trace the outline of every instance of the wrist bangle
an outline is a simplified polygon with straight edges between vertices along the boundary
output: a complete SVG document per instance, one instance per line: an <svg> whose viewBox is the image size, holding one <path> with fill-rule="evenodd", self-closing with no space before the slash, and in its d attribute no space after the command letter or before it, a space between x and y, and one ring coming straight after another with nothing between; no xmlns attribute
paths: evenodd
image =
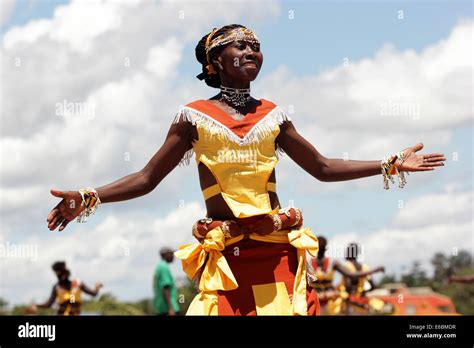
<svg viewBox="0 0 474 348"><path fill-rule="evenodd" d="M269 216L272 218L274 229L273 227L273 232L274 232L278 231L282 229L282 221L279 215L280 214L273 214Z"/></svg>
<svg viewBox="0 0 474 348"><path fill-rule="evenodd" d="M398 170L397 166L394 164L398 161L398 165L401 165L405 159L403 151L401 151L394 155L383 158L381 162L381 170L383 177L383 185L384 189L388 190L389 186L388 179L394 184L393 175L398 174L399 188L404 188L406 182L405 177L403 172Z"/></svg>
<svg viewBox="0 0 474 348"><path fill-rule="evenodd" d="M291 218L291 210L292 208L290 207L285 208L279 209L278 214L284 214L289 218Z"/></svg>
<svg viewBox="0 0 474 348"><path fill-rule="evenodd" d="M198 225L199 221L195 223L194 224L192 228L192 232L193 236L197 238L199 240L205 239L205 236L201 235L198 229Z"/></svg>
<svg viewBox="0 0 474 348"><path fill-rule="evenodd" d="M199 240L205 239L207 235L202 235L199 231L199 227L198 229L199 224L203 224L206 231L208 231L208 225L212 223L213 221L213 219L211 218L207 218L207 217L197 221L193 226L192 230L192 234Z"/></svg>
<svg viewBox="0 0 474 348"><path fill-rule="evenodd" d="M294 208L295 212L295 218L296 220L294 225L292 226L298 226L300 223L302 215L302 211L298 208Z"/></svg>
<svg viewBox="0 0 474 348"><path fill-rule="evenodd" d="M295 207L289 207L281 209L280 209L278 213L281 214L285 214L288 218L290 222L290 226L288 227L298 226L301 221L302 213L300 209ZM291 223L292 219L293 221L292 217L292 211L294 215L294 221L295 222Z"/></svg>
<svg viewBox="0 0 474 348"><path fill-rule="evenodd" d="M403 189L406 184L406 179L403 171L398 171L398 173L399 187ZM401 151L397 153L397 154L399 162L399 165L402 165L405 160L405 155L403 151ZM409 176L409 172L405 172L408 174Z"/></svg>
<svg viewBox="0 0 474 348"><path fill-rule="evenodd" d="M101 202L97 192L94 188L89 187L83 188L78 190L82 197L82 201L81 205L85 206L85 208L78 216L76 221L80 223L86 222L88 220L89 216L94 214L98 206Z"/></svg>
<svg viewBox="0 0 474 348"><path fill-rule="evenodd" d="M228 239L232 238L231 234L230 233L230 226L231 222L230 220L226 220L222 222L221 229L224 233L225 238Z"/></svg>

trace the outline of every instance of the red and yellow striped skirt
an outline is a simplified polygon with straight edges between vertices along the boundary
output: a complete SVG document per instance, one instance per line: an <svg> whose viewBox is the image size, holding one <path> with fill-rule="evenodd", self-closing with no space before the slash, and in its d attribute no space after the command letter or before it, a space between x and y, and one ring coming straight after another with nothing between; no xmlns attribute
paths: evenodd
<svg viewBox="0 0 474 348"><path fill-rule="evenodd" d="M189 307L187 315L319 315L319 304L315 290L308 285L306 269L306 252L316 256L318 248L317 239L307 227L294 230L283 230L264 236L250 234L247 238L240 236L226 240L220 226L207 233L206 239L199 243L183 245L175 254L182 262L184 270L191 279L199 278L199 293Z"/></svg>

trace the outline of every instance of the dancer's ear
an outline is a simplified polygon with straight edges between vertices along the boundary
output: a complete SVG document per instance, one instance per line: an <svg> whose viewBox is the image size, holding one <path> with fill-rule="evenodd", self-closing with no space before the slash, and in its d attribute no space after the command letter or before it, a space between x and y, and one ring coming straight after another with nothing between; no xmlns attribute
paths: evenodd
<svg viewBox="0 0 474 348"><path fill-rule="evenodd" d="M221 56L216 57L218 58L212 60L212 61L214 64L218 69L219 70L223 71L224 70L222 62L222 60Z"/></svg>

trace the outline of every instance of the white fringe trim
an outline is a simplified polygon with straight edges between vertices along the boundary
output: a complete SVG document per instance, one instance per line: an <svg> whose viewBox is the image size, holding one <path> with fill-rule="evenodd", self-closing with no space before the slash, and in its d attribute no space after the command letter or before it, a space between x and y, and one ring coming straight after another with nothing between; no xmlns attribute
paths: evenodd
<svg viewBox="0 0 474 348"><path fill-rule="evenodd" d="M194 150L192 147L190 150L186 151L183 157L180 161L178 166L187 166L189 165L192 158L194 154Z"/></svg>
<svg viewBox="0 0 474 348"><path fill-rule="evenodd" d="M189 122L193 125L199 124L202 127L207 128L212 136L220 136L223 140L232 142L242 146L253 144L257 144L264 140L274 129L285 121L291 121L291 119L281 108L277 106L273 109L255 125L251 129L243 138L238 137L235 133L226 126L208 115L190 107L185 106L179 110L173 120L173 124L184 121ZM184 165L189 165L191 159L194 153L194 149L190 149L185 154L179 164L179 166ZM277 144L275 151L277 158L285 153Z"/></svg>

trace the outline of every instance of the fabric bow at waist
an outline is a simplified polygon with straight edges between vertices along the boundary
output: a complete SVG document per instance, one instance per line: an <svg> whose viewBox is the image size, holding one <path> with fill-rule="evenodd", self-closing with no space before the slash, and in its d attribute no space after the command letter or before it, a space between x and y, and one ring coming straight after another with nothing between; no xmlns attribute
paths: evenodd
<svg viewBox="0 0 474 348"><path fill-rule="evenodd" d="M225 247L238 242L243 239L245 235L241 235L226 240L223 232L220 226L208 232L205 239L201 243L187 244L174 253L176 257L182 260L183 269L190 279L194 279L199 271L203 268L199 285L200 292L189 307L187 314L195 314L206 315L217 314L217 290L233 290L239 286L225 258L221 252ZM317 239L309 228L301 228L296 230L281 230L267 235L249 234L248 238L258 241L276 243L289 243L297 249L298 267L295 277L293 293L293 314L298 315L307 315L306 290L306 250L313 256L316 256L319 248Z"/></svg>
<svg viewBox="0 0 474 348"><path fill-rule="evenodd" d="M221 251L225 249L225 236L220 226L208 232L205 239L200 243L188 244L181 246L179 250L175 252L175 256L182 260L183 269L190 279L194 279L198 273L200 269L204 266L199 284L200 291L232 290L237 288L238 285L226 260Z"/></svg>

